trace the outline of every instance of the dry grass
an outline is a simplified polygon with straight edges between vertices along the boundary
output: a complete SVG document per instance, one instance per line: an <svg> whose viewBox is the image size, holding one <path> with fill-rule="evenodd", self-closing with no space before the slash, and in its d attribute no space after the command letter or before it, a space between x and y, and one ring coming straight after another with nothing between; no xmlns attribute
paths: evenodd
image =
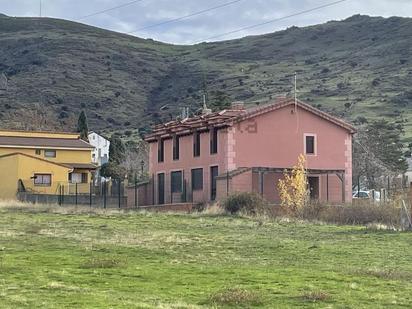
<svg viewBox="0 0 412 309"><path fill-rule="evenodd" d="M80 268L87 269L108 269L112 268L123 267L127 264L125 261L115 257L103 257L105 258L97 257L93 257L83 263Z"/></svg>
<svg viewBox="0 0 412 309"><path fill-rule="evenodd" d="M330 295L327 292L323 291L311 291L303 294L302 294L300 298L305 301L310 302L318 302L325 301L330 299Z"/></svg>
<svg viewBox="0 0 412 309"><path fill-rule="evenodd" d="M384 269L372 268L370 269L363 269L355 270L353 273L357 275L363 275L370 276L382 279L393 280L401 280L412 281L412 272L395 270L396 269Z"/></svg>
<svg viewBox="0 0 412 309"><path fill-rule="evenodd" d="M261 295L255 292L240 288L227 288L214 293L210 296L209 301L211 304L220 305L243 306L256 306L262 304L263 302Z"/></svg>
<svg viewBox="0 0 412 309"><path fill-rule="evenodd" d="M24 232L27 234L31 234L35 235L36 234L40 234L40 233L44 228L45 227L39 224L29 224L29 225L25 227Z"/></svg>

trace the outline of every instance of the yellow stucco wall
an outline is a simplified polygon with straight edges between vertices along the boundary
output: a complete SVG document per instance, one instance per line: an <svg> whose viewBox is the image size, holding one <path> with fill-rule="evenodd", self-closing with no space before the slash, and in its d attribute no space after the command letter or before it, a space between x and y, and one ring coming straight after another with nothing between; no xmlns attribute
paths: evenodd
<svg viewBox="0 0 412 309"><path fill-rule="evenodd" d="M0 156L13 153L22 153L42 159L58 163L83 163L90 164L92 161L92 149L79 150L75 150L57 149L49 148L55 150L56 150L56 158L50 158L44 156L44 148L38 148L42 150L40 155L36 155L36 149L24 148L10 148L0 147Z"/></svg>
<svg viewBox="0 0 412 309"><path fill-rule="evenodd" d="M0 170L4 173L2 178L0 176L0 199L15 199L18 188L18 183L21 179L27 191L35 193L50 194L54 194L58 193L59 184L67 184L68 176L72 169L65 167L19 154L7 157L5 157L0 159ZM35 174L51 174L51 186L36 186L31 178Z"/></svg>
<svg viewBox="0 0 412 309"><path fill-rule="evenodd" d="M4 199L8 200L15 199L17 191L18 185L18 174L17 176L18 170L17 168L18 164L18 156L9 156L11 157L6 157L0 160L0 169L2 172L3 177L0 177L0 199Z"/></svg>

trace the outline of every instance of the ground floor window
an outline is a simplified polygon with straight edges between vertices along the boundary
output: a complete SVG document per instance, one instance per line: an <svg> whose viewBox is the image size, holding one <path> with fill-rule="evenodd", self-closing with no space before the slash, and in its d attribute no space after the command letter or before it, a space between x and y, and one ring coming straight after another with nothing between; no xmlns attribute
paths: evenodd
<svg viewBox="0 0 412 309"><path fill-rule="evenodd" d="M70 183L87 183L88 181L88 173L70 173L68 179Z"/></svg>
<svg viewBox="0 0 412 309"><path fill-rule="evenodd" d="M192 189L193 191L198 190L203 190L203 169L201 168L197 168L199 169L192 169L191 173L192 183Z"/></svg>
<svg viewBox="0 0 412 309"><path fill-rule="evenodd" d="M34 180L34 184L37 186L51 186L51 178L52 178L51 174L34 174L33 178Z"/></svg>
<svg viewBox="0 0 412 309"><path fill-rule="evenodd" d="M175 172L171 172L171 192L174 193L181 193L183 188L182 183L183 185L182 176L182 171L173 171Z"/></svg>

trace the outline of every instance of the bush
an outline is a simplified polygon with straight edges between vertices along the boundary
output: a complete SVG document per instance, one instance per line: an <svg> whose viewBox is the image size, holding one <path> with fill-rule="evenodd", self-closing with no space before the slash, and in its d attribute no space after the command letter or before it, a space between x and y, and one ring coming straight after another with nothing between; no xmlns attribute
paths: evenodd
<svg viewBox="0 0 412 309"><path fill-rule="evenodd" d="M242 213L248 215L255 215L264 214L267 212L268 208L267 202L259 195L255 193L245 192L241 192L235 193L229 196L222 202L222 206L225 211L231 214L235 214Z"/></svg>
<svg viewBox="0 0 412 309"><path fill-rule="evenodd" d="M209 297L209 302L215 305L228 306L226 305L233 306L246 306L248 307L253 306L257 306L262 305L263 301L261 295L255 292L239 288L229 288L214 293Z"/></svg>
<svg viewBox="0 0 412 309"><path fill-rule="evenodd" d="M390 227L394 227L399 226L400 216L400 210L392 204L375 204L368 202L363 202L350 205L340 206L325 206L321 207L317 216L317 219L328 223L338 224L365 225L375 223L379 223L384 224ZM311 217L306 219L313 219Z"/></svg>

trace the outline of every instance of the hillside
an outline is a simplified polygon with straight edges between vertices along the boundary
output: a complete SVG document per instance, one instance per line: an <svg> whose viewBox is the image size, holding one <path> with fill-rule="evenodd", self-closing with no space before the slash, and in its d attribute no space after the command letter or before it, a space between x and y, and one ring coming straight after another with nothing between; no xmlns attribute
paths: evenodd
<svg viewBox="0 0 412 309"><path fill-rule="evenodd" d="M325 24L302 28L295 27L269 34L216 43L205 43L192 46L178 46L142 39L68 21L45 18L15 18L0 16L0 119L3 127L27 127L47 119L46 125L70 129L80 110L86 109L91 128L112 131L136 130L162 120L168 120L178 114L183 106L190 106L193 112L201 105L201 97L205 82L210 101L227 96L232 100L243 100L249 102L265 102L274 96L288 94L292 88L292 74L297 71L300 98L325 110L348 119L384 117L397 121L406 121L407 136L412 137L412 19L371 17L357 15L342 21L332 21Z"/></svg>

